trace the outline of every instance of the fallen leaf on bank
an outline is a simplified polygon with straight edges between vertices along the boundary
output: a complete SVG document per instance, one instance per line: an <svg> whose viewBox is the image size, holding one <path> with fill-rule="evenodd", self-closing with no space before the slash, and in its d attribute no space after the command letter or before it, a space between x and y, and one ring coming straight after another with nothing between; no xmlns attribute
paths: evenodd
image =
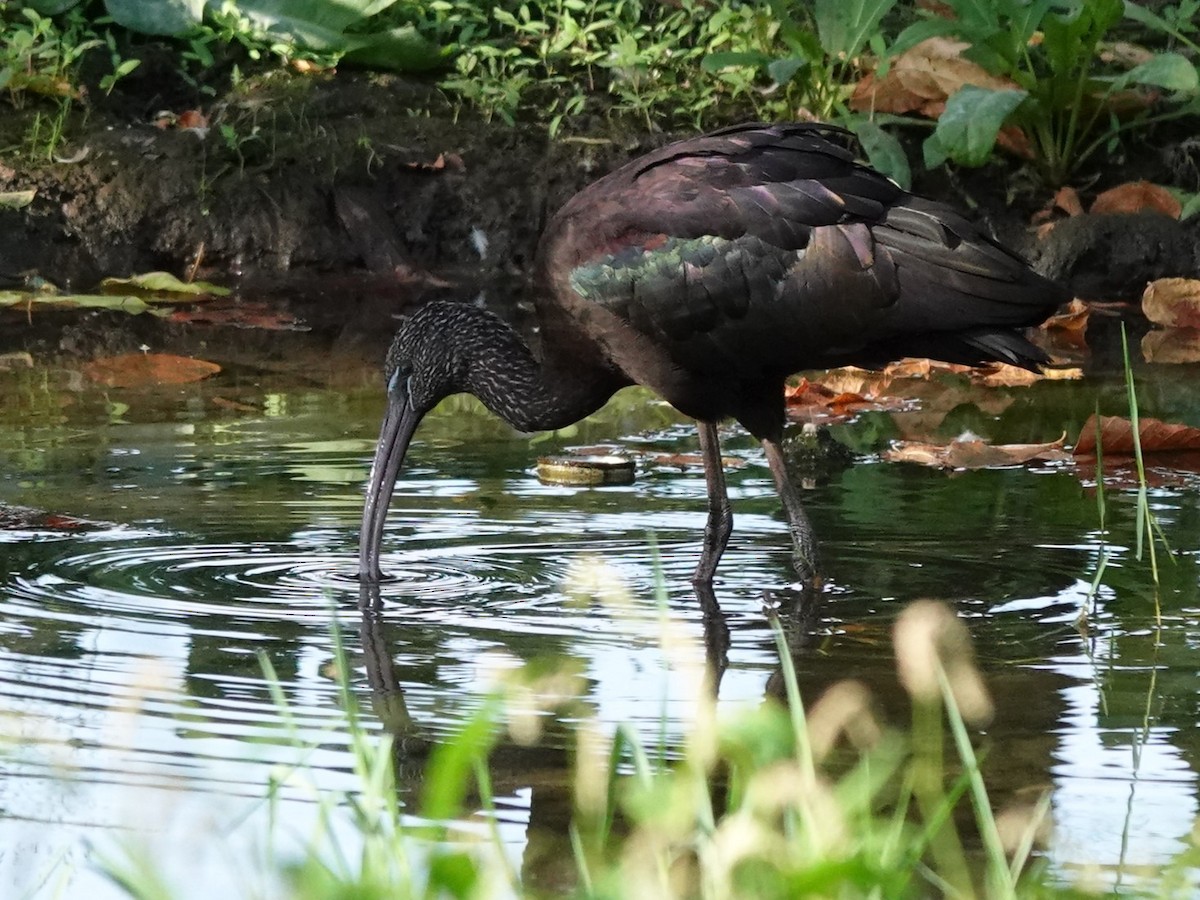
<svg viewBox="0 0 1200 900"><path fill-rule="evenodd" d="M1056 441L1039 444L1022 444L992 445L974 437L956 440L944 445L912 441L899 441L883 454L883 459L890 462L908 462L932 467L958 469L978 469L1021 465L1032 461L1055 462L1070 460L1072 455L1064 449L1065 434Z"/></svg>
<svg viewBox="0 0 1200 900"><path fill-rule="evenodd" d="M1126 41L1115 41L1104 46L1101 50L1099 57L1103 62L1114 64L1127 69L1150 62L1156 56L1152 51L1141 45Z"/></svg>
<svg viewBox="0 0 1200 900"><path fill-rule="evenodd" d="M183 282L168 272L150 272L134 275L127 278L106 277L101 283L101 289L107 293L142 296L147 295L155 296L164 302L171 302L173 297L178 297L173 302L199 302L205 295L222 296L230 295L230 289L206 282Z"/></svg>
<svg viewBox="0 0 1200 900"><path fill-rule="evenodd" d="M1182 205L1171 193L1161 186L1143 180L1121 184L1098 195L1089 211L1094 214L1134 213L1144 211L1157 211L1178 220L1182 211Z"/></svg>
<svg viewBox="0 0 1200 900"><path fill-rule="evenodd" d="M465 164L460 155L455 153L440 153L432 162L415 161L403 163L402 167L412 170L428 172L440 172L447 169L454 171L465 171Z"/></svg>
<svg viewBox="0 0 1200 900"><path fill-rule="evenodd" d="M1075 456L1088 456L1095 455L1097 443L1097 425L1099 425L1099 444L1105 456L1130 456L1134 454L1134 432L1130 419L1113 416L1097 416L1093 414L1085 423L1074 448ZM1137 434L1143 453L1173 452L1200 450L1200 429L1152 418L1140 418Z"/></svg>
<svg viewBox="0 0 1200 900"><path fill-rule="evenodd" d="M199 110L194 108L185 110L178 115L175 122L176 126L181 129L206 129L209 125L209 119Z"/></svg>
<svg viewBox="0 0 1200 900"><path fill-rule="evenodd" d="M1188 328L1200 328L1200 280L1183 278L1162 278L1149 283L1145 289L1142 298L1142 311L1151 322L1169 327Z"/></svg>
<svg viewBox="0 0 1200 900"><path fill-rule="evenodd" d="M82 100L85 92L83 88L76 88L66 79L51 75L31 74L18 70L13 72L5 85L10 93L23 90L44 96L59 98L63 97L75 100Z"/></svg>
<svg viewBox="0 0 1200 900"><path fill-rule="evenodd" d="M133 353L97 359L82 366L83 373L92 380L110 387L139 387L164 384L180 384L202 380L222 370L219 365L203 360L166 354Z"/></svg>
<svg viewBox="0 0 1200 900"><path fill-rule="evenodd" d="M1064 213L1069 217L1081 215L1085 212L1076 188L1065 186L1057 191L1053 197L1040 209L1031 216L1031 224L1039 226L1037 233L1039 238L1044 237L1061 218L1060 213Z"/></svg>
<svg viewBox="0 0 1200 900"><path fill-rule="evenodd" d="M36 189L29 190L9 191L0 191L0 209L19 209L31 204L36 195Z"/></svg>
<svg viewBox="0 0 1200 900"><path fill-rule="evenodd" d="M992 75L980 65L962 57L961 53L970 46L966 43L939 36L926 39L893 59L886 75L880 78L871 72L856 85L850 101L851 109L902 114L916 111L931 118L938 118L944 110L946 99L966 84L993 90L1020 90L1020 86L1008 79Z"/></svg>
<svg viewBox="0 0 1200 900"><path fill-rule="evenodd" d="M1166 364L1187 364L1200 362L1200 329L1190 328L1166 328L1149 331L1142 339L1141 346L1143 357L1147 362Z"/></svg>

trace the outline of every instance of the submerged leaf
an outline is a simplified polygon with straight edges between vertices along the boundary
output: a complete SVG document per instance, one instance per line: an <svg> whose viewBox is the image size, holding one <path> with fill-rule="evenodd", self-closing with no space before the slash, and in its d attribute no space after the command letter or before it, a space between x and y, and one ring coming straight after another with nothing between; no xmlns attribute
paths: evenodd
<svg viewBox="0 0 1200 900"><path fill-rule="evenodd" d="M139 387L163 384L182 384L201 380L219 372L222 368L214 363L203 360L166 354L134 353L97 359L83 366L83 373L92 380L111 387Z"/></svg>

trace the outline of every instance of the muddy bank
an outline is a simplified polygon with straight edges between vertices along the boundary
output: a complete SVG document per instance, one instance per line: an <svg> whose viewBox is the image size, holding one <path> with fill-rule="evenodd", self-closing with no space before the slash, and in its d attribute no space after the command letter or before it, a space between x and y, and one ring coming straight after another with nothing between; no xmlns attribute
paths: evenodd
<svg viewBox="0 0 1200 900"><path fill-rule="evenodd" d="M484 123L467 117L415 115L412 110L438 107L427 86L392 77L342 74L315 78L266 79L243 87L207 109L208 132L153 125L149 114L93 110L87 120L69 123L70 142L57 150L59 162L37 165L13 158L0 165L0 191L36 190L28 208L0 210L0 285L17 286L36 276L64 288L87 291L102 277L161 269L232 286L244 296L284 305L330 345L354 354L379 344L398 309L436 295L504 302L520 296L544 221L567 197L603 172L667 140L668 136L601 131L587 137L550 142L543 128ZM1000 239L1030 255L1043 271L1069 284L1081 296L1108 299L1136 296L1149 277L1200 275L1198 227L1153 215L1086 217L1062 222L1045 241L1034 241L1028 219L1046 199L1001 162L980 171L928 174L915 190L972 209ZM29 317L8 311L0 349L85 355L183 341L195 328L103 314L55 313L31 328ZM1187 180L1168 149L1102 175L1098 187L1135 175L1161 181ZM34 112L28 109L2 117L0 146L19 146Z"/></svg>

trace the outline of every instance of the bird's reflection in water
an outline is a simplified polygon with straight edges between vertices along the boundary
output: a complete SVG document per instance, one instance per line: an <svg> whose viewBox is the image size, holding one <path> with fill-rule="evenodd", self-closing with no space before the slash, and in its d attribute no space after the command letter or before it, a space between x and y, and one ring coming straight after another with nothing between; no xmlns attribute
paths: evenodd
<svg viewBox="0 0 1200 900"><path fill-rule="evenodd" d="M549 747L545 742L528 747L503 734L488 753L488 769L494 797L527 796L528 810L521 877L526 885L541 890L564 890L573 886L576 872L566 837L574 810L572 794L572 754L565 748L573 743L568 736ZM361 584L359 597L361 657L365 666L372 710L393 740L393 759L398 791L414 813L422 790L426 764L438 745L411 717L404 696L401 674L394 661L395 642L389 638L392 626L386 618L378 584ZM711 584L697 584L694 589L702 611L705 680L712 703L718 699L721 681L728 665L730 629ZM781 623L788 645L798 653L809 647L820 623L821 595L817 590L774 593L765 598L768 614ZM468 808L484 805L474 784L467 787L465 799ZM784 697L771 686L779 683L781 666L776 666L766 685L766 693Z"/></svg>

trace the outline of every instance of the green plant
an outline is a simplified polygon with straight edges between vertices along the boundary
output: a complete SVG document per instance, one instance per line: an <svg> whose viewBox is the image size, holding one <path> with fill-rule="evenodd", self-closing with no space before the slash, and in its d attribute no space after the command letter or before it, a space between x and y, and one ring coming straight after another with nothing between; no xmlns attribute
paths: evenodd
<svg viewBox="0 0 1200 900"><path fill-rule="evenodd" d="M670 4L626 0L505 0L485 14L477 4L460 0L435 0L416 27L433 40L447 42L455 55L455 73L442 81L442 87L491 116L513 122L520 113L533 113L556 133L567 119L589 113L630 117L646 128L699 127L715 117L793 118L800 106L826 111L839 103L851 54L831 63L817 41L804 5L777 0L770 4L678 0ZM822 2L822 17L828 41L854 41L858 32L832 12L837 4ZM893 0L870 0L870 6L890 6Z"/></svg>
<svg viewBox="0 0 1200 900"><path fill-rule="evenodd" d="M71 76L78 61L88 50L102 45L102 40L89 30L79 15L68 16L62 24L30 7L24 7L13 16L0 17L0 89L7 89L11 102L20 106L26 93L56 98L79 99L81 95Z"/></svg>
<svg viewBox="0 0 1200 900"><path fill-rule="evenodd" d="M58 99L56 111L52 114L44 114L39 110L35 113L26 138L26 148L29 156L36 159L53 160L63 140L67 122L71 109L71 102L68 97Z"/></svg>
<svg viewBox="0 0 1200 900"><path fill-rule="evenodd" d="M1011 79L1015 87L1006 91L966 85L952 95L924 149L926 166L934 167L949 159L964 165L980 165L989 159L1000 128L1007 123L1021 127L1029 139L1036 165L1049 185L1061 184L1099 149L1113 146L1121 133L1165 119L1189 114L1198 108L1200 81L1194 64L1176 52L1161 52L1122 72L1104 67L1100 52L1131 4L1106 0L948 0L955 17L929 16L905 30L890 50L895 54L933 36L949 36L970 45L962 55L984 67L988 72ZM1160 88L1171 93L1168 109L1157 112L1145 96L1130 92L1132 88ZM1120 113L1122 98L1131 104L1131 112Z"/></svg>
<svg viewBox="0 0 1200 900"><path fill-rule="evenodd" d="M883 50L881 22L895 5L895 0L819 0L809 5L782 0L772 0L768 5L773 26L760 42L761 49L730 50L708 55L702 63L706 71L719 72L730 67L750 66L766 76L767 89L782 92L781 101L794 108L801 108L821 120L847 117L846 95L857 74L856 59L868 45L878 52ZM784 53L772 52L772 44Z"/></svg>

